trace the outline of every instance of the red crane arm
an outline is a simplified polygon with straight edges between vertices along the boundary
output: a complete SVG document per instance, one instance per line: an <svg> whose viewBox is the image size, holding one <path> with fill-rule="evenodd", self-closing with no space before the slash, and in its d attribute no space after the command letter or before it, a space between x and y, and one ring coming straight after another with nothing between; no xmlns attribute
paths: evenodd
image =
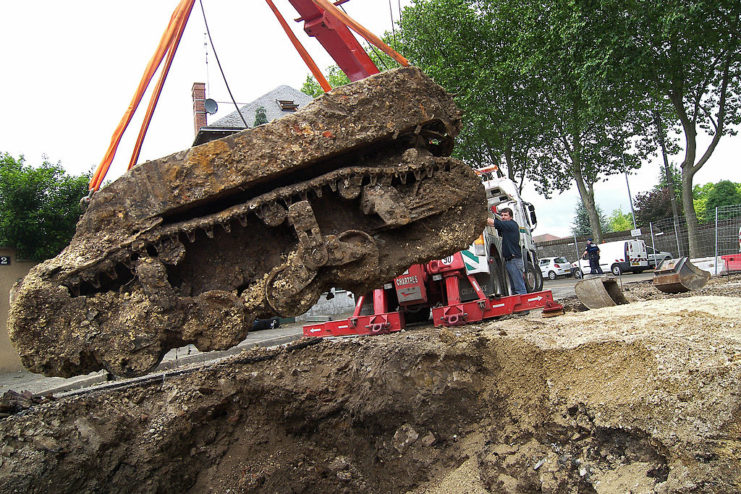
<svg viewBox="0 0 741 494"><path fill-rule="evenodd" d="M375 65L350 31L345 25L323 9L319 7L311 0L289 0L304 21L304 30L308 35L316 38L351 81L359 80L379 72Z"/></svg>

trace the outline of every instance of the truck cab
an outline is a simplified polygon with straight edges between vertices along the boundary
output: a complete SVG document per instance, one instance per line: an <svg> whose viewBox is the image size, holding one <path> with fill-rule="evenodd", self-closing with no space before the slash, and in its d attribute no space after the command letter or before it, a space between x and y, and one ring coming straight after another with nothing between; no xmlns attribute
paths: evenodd
<svg viewBox="0 0 741 494"><path fill-rule="evenodd" d="M543 286L543 278L539 265L536 248L532 233L537 225L537 218L534 207L531 203L524 201L520 195L516 184L508 178L502 175L497 166L495 165L474 170L481 178L486 192L487 204L492 214L504 208L510 208L513 212L513 218L520 227L520 245L525 268L525 280L528 292L541 291ZM489 257L489 265L500 265L499 269L504 272L503 260L501 254L501 239L493 227L487 227L483 235ZM469 251L476 247L474 243L468 250ZM506 283L507 293L510 285Z"/></svg>

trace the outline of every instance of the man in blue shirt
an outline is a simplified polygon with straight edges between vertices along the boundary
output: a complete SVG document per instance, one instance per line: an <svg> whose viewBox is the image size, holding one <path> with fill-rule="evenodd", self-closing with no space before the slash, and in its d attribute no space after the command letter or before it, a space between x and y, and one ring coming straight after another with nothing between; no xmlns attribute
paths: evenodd
<svg viewBox="0 0 741 494"><path fill-rule="evenodd" d="M507 208L503 208L500 212L502 218L488 218L488 225L495 227L502 239L502 254L505 260L505 267L509 276L513 294L526 294L527 290L524 280L524 265L520 245L520 238L519 225L513 219L513 213L511 209Z"/></svg>

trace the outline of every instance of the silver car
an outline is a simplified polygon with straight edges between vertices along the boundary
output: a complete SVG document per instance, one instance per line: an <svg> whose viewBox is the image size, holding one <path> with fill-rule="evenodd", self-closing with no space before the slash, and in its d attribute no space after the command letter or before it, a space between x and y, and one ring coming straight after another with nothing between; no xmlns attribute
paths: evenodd
<svg viewBox="0 0 741 494"><path fill-rule="evenodd" d="M655 268L660 265L663 261L674 258L670 252L658 251L647 245L648 261L649 267Z"/></svg>

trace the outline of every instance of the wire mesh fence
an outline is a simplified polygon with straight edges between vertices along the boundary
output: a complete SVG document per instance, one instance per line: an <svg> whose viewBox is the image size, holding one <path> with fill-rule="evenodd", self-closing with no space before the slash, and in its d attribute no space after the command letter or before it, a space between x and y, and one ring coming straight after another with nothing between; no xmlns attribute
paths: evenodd
<svg viewBox="0 0 741 494"><path fill-rule="evenodd" d="M699 252L695 253L694 258L721 256L741 253L741 204L719 207L707 213L709 220L698 225L698 238ZM637 231L612 232L604 235L604 241L608 242L635 238L644 240L647 246L658 252L666 252L671 258L689 256L689 246L687 222L684 216L680 216L676 219L672 217L638 226ZM538 243L538 257L563 256L569 259L578 258L583 250L587 236L574 237Z"/></svg>
<svg viewBox="0 0 741 494"><path fill-rule="evenodd" d="M741 228L741 204L716 208L711 216L711 220L699 225L697 236L699 251L694 257L703 257L722 256L739 252L739 228ZM670 218L650 223L647 233L642 230L642 237L648 246L652 246L659 251L669 251L677 257L689 255L689 245L687 223L683 216L676 219Z"/></svg>

